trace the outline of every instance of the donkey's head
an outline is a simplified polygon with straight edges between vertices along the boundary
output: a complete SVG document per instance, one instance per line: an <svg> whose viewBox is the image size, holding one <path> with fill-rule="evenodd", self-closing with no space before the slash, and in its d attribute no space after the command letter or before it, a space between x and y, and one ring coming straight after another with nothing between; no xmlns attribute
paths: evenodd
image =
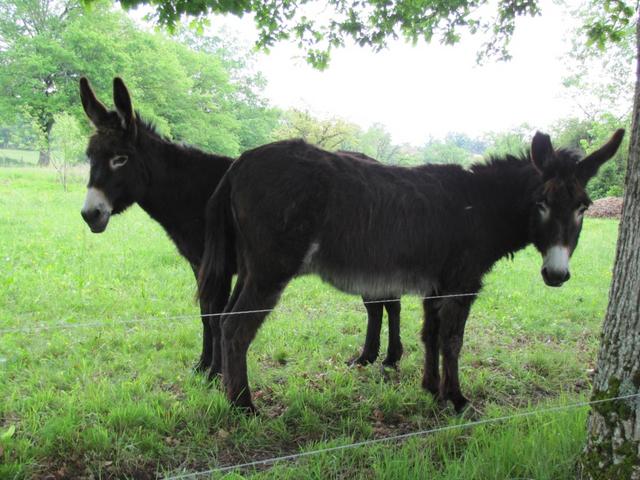
<svg viewBox="0 0 640 480"><path fill-rule="evenodd" d="M543 257L541 275L548 286L560 286L570 278L569 267L569 260L577 245L582 226L583 214L591 203L585 189L589 180L595 176L600 166L614 156L624 136L624 130L620 129L616 131L608 142L599 149L581 160L577 160L574 153L564 150L554 150L549 136L538 132L533 137L531 148L531 159L542 178L542 183L534 194L530 225L533 243Z"/></svg>
<svg viewBox="0 0 640 480"><path fill-rule="evenodd" d="M90 175L85 203L81 211L82 217L94 233L99 233L105 230L111 215L120 213L141 197L147 178L146 170L136 148L137 124L129 93L123 81L117 77L113 79L113 94L116 111L110 111L98 100L87 79L83 77L80 81L80 95L84 110L96 129L89 141L86 153L90 161Z"/></svg>

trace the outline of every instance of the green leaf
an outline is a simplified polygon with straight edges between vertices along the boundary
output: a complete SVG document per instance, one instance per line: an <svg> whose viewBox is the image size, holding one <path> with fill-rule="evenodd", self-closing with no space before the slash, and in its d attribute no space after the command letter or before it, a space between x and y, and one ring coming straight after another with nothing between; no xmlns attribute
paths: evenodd
<svg viewBox="0 0 640 480"><path fill-rule="evenodd" d="M15 425L11 425L6 431L0 434L0 441L4 441L8 440L13 437L14 434L16 429Z"/></svg>

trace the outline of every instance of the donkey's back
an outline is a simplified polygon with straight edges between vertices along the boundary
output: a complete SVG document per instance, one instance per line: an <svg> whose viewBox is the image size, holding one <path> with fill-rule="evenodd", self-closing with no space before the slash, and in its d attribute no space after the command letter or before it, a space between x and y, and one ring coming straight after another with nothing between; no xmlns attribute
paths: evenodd
<svg viewBox="0 0 640 480"><path fill-rule="evenodd" d="M464 184L469 173L457 166L427 166L412 168L387 166L348 155L336 155L300 141L285 141L272 144L247 152L231 170L234 215L243 240L250 242L251 262L267 263L256 271L277 271L285 260L283 275L316 273L339 289L352 293L382 297L412 292L425 293L432 291L447 261L448 252L455 242L468 238L463 227L466 198ZM257 227L251 218L265 219ZM267 265L275 258L279 265Z"/></svg>

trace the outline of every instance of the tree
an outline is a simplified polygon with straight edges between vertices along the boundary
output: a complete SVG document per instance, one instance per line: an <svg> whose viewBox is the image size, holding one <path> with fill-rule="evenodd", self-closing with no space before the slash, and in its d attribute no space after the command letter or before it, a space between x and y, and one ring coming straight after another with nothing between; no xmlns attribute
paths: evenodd
<svg viewBox="0 0 640 480"><path fill-rule="evenodd" d="M523 124L508 131L497 133L493 132L486 135L485 142L488 145L483 154L486 156L492 156L501 157L507 154L515 154L519 152L523 152L529 147L531 135L533 128L527 124Z"/></svg>
<svg viewBox="0 0 640 480"><path fill-rule="evenodd" d="M621 120L608 112L586 119L571 118L560 121L553 128L553 136L559 145L578 150L585 154L591 153L607 140L612 130L621 127ZM592 200L608 196L623 196L624 182L627 161L629 140L627 135L612 161L602 166L595 177L587 184L587 190ZM622 126L628 127L629 121L625 120Z"/></svg>
<svg viewBox="0 0 640 480"><path fill-rule="evenodd" d="M394 157L393 162L394 164L406 166L414 166L418 165L422 163L421 152L419 148L407 143L402 143L398 148Z"/></svg>
<svg viewBox="0 0 640 480"><path fill-rule="evenodd" d="M453 143L446 141L430 140L422 149L422 159L423 163L455 164L463 165L467 165L473 162L473 154L469 151L464 149Z"/></svg>
<svg viewBox="0 0 640 480"><path fill-rule="evenodd" d="M486 148L486 141L479 139L475 139L463 133L455 132L448 132L444 140L429 139L424 146L420 149L422 163L434 163L451 164L468 165L477 160Z"/></svg>
<svg viewBox="0 0 640 480"><path fill-rule="evenodd" d="M606 314L594 381L592 399L605 400L627 395L640 394L640 144L640 21L636 27L638 57L633 115L624 202L608 308ZM640 479L640 397L594 405L589 416L586 448L580 462L580 472L583 478L596 479Z"/></svg>
<svg viewBox="0 0 640 480"><path fill-rule="evenodd" d="M634 62L635 52L635 27L631 24L620 31L619 41L608 45L606 49L598 48L597 44L588 41L587 32L582 28L573 33L572 47L566 56L567 73L563 80L567 95L579 109L587 120L593 120L599 115L606 112L615 115L621 120L628 116L632 108L635 79L632 70L628 67ZM582 12L574 12L575 15L584 18L586 22L596 13L593 6Z"/></svg>
<svg viewBox="0 0 640 480"><path fill-rule="evenodd" d="M606 139L611 130L623 126L628 129L631 122L631 113L635 80L634 72L629 66L634 63L635 51L635 31L634 24L620 24L620 31L615 34L618 42L604 45L598 39L588 40L589 31L578 27L573 33L572 46L566 56L567 73L563 80L566 94L579 109L582 119L567 119L556 126L555 137L559 144L581 149L589 154L596 145ZM588 193L594 198L613 195L622 196L627 161L628 136L612 161L601 168L597 176L588 184ZM583 19L583 23L601 23L606 28L606 18L602 18L601 6L593 2L571 13L575 16Z"/></svg>
<svg viewBox="0 0 640 480"><path fill-rule="evenodd" d="M379 161L385 163L396 163L400 149L400 145L394 145L390 134L382 123L374 123L358 137L358 145L355 149L374 158Z"/></svg>
<svg viewBox="0 0 640 480"><path fill-rule="evenodd" d="M300 138L328 150L338 150L357 151L369 156L381 162L392 164L399 163L401 153L404 158L409 150L398 145L393 144L391 136L384 125L379 123L374 123L367 129L363 131L358 125L338 117L320 119L315 117L307 110L290 109L283 114L280 120L280 126L273 132L276 139Z"/></svg>
<svg viewBox="0 0 640 480"><path fill-rule="evenodd" d="M489 0L425 0L392 2L328 0L322 3L322 14L318 14L311 2L303 0L284 0L280 2L266 2L258 0L206 0L195 2L175 0L119 0L124 7L134 7L144 4L151 5L154 9L153 18L172 29L184 14L201 21L210 13L239 15L252 14L259 34L257 46L267 48L284 39L295 39L300 47L305 50L307 61L319 69L327 66L332 48L342 47L347 40L378 50L385 47L389 38L402 37L414 43L421 39L428 42L435 38L446 44L453 44L458 41L463 30L483 34L486 39L480 54L498 55L508 59L507 44L514 29L516 17L524 15L536 15L540 13L537 0L509 0L498 2L498 11L492 16L489 9L479 8ZM89 4L96 0L83 0Z"/></svg>
<svg viewBox="0 0 640 480"><path fill-rule="evenodd" d="M321 119L317 119L309 112L305 110L291 109L284 113L282 117L281 124L274 133L275 138L281 139L294 138L300 138L319 146L328 150L336 150L340 149L353 150L359 128L355 125L339 118Z"/></svg>
<svg viewBox="0 0 640 480"><path fill-rule="evenodd" d="M229 95L228 106L234 113L239 123L238 131L240 152L273 141L273 130L277 127L281 112L270 106L262 94L267 83L262 73L254 68L254 55L247 49L238 46L242 43L233 33L223 29L217 34L210 34L204 35L187 28L182 28L178 35L183 43L199 53L214 56L219 59L226 70L233 85L233 90Z"/></svg>
<svg viewBox="0 0 640 480"><path fill-rule="evenodd" d="M61 1L45 0L20 0L22 1L0 3L0 56L2 92L2 104L5 118L8 104L19 104L27 98L35 100L22 107L20 113L32 118L35 122L41 141L39 147L39 165L49 165L50 150L48 141L54 121L54 112L63 110L59 104L58 86L60 79L68 75L66 53L59 43L66 24L82 12L79 3L74 0ZM15 120L19 116L17 107L10 116ZM48 61L41 61L44 55Z"/></svg>
<svg viewBox="0 0 640 480"><path fill-rule="evenodd" d="M73 114L87 134L88 128L78 97L78 81L81 75L89 76L98 91L111 92L111 79L117 75L125 77L136 99L136 107L144 118L153 122L162 134L217 153L235 156L243 150L271 140L271 134L277 123L278 113L267 105L262 92L265 80L250 66L250 55L209 35L201 35L196 43L185 35L171 38L164 33L143 31L121 11L105 0L93 4L88 14L73 0L20 0L0 3L0 128L7 140L15 139L16 125L27 125L28 137L33 137L30 147L40 150L40 164L49 164L51 148L51 133L56 115L65 112Z"/></svg>
<svg viewBox="0 0 640 480"><path fill-rule="evenodd" d="M67 175L69 166L79 163L83 158L83 153L86 143L82 134L82 130L77 120L71 114L63 113L54 115L54 124L51 130L51 163L58 173L59 179L65 191L67 191Z"/></svg>
<svg viewBox="0 0 640 480"><path fill-rule="evenodd" d="M470 137L469 135L459 132L449 132L445 137L445 142L455 145L473 154L480 155L485 151L488 145L485 140Z"/></svg>

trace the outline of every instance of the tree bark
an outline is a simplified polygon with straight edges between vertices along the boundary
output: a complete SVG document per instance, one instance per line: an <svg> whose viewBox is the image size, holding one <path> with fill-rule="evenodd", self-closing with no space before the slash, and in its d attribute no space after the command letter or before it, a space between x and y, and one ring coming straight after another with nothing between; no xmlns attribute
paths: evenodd
<svg viewBox="0 0 640 480"><path fill-rule="evenodd" d="M601 400L640 393L640 21L636 25L638 56L636 84L623 211L621 218L615 263L608 307L604 323L593 388L592 400ZM630 399L613 401L594 405L589 415L586 445L578 464L578 477L585 479L621 479L640 480L640 396Z"/></svg>
<svg viewBox="0 0 640 480"><path fill-rule="evenodd" d="M49 166L51 158L51 133L54 122L52 115L47 115L43 122L43 127L44 145L40 147L39 153L38 166Z"/></svg>
<svg viewBox="0 0 640 480"><path fill-rule="evenodd" d="M48 166L50 163L50 152L48 148L49 147L45 148L44 148L39 151L38 166Z"/></svg>

